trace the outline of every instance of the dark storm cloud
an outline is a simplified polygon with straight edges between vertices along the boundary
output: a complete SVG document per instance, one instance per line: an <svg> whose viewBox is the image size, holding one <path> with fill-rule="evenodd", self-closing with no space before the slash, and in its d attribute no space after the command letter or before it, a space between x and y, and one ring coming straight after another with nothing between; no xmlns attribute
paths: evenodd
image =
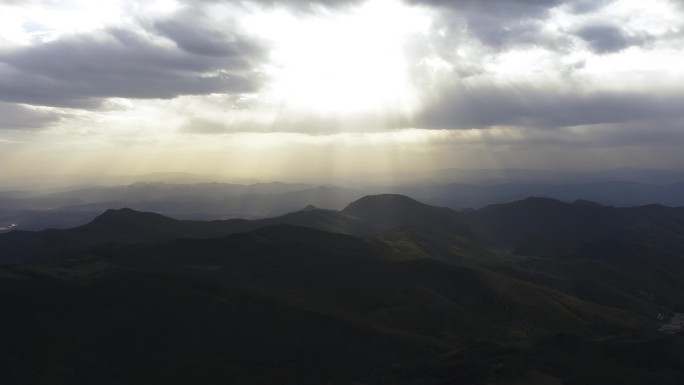
<svg viewBox="0 0 684 385"><path fill-rule="evenodd" d="M238 93L255 91L260 86L260 77L252 70L264 57L265 49L259 42L243 36L216 32L210 29L200 28L191 29L181 20L166 20L157 24L161 37L120 29L110 29L94 34L65 37L49 43L18 48L0 53L0 100L4 101L37 105L94 108L98 106L103 98L114 97L139 98L171 98L181 95L192 95L216 93ZM173 42L165 41L162 36Z"/></svg>
<svg viewBox="0 0 684 385"><path fill-rule="evenodd" d="M618 52L631 46L639 43L640 41L627 35L617 26L606 24L600 25L589 25L581 27L576 31L576 35L588 43L593 52L600 54Z"/></svg>
<svg viewBox="0 0 684 385"><path fill-rule="evenodd" d="M500 125L516 126L532 128L546 128L644 121L655 119L674 119L684 117L684 95L668 95L664 93L656 94L644 92L584 92L570 90L566 92L529 86L484 86L480 85L476 87L456 86L445 90L419 115L415 123L418 127L427 128L454 129L483 128Z"/></svg>
<svg viewBox="0 0 684 385"><path fill-rule="evenodd" d="M60 120L60 114L53 112L39 110L30 108L20 105L0 102L0 129L12 129L33 130L45 127Z"/></svg>

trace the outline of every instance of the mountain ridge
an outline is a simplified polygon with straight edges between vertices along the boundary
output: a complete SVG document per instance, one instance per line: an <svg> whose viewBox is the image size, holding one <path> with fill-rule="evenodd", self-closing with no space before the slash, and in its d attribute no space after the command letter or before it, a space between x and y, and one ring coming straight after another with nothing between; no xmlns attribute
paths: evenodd
<svg viewBox="0 0 684 385"><path fill-rule="evenodd" d="M502 247L521 255L553 257L570 248L604 239L619 239L659 247L670 252L684 251L684 209L655 205L621 208L582 203L567 203L548 198L530 198L505 204L491 205L481 209L458 212L448 208L428 205L396 193L362 197L340 211L320 209L299 210L277 217L254 220L238 219L206 221L178 220L150 212L141 212L127 208L106 211L87 224L71 229L34 232L11 232L0 235L0 261L19 262L22 258L11 254L39 253L42 248L67 247L71 244L78 248L105 242L118 242L127 243L152 242L184 237L199 238L214 237L280 223L299 225L363 237L374 236L386 231L404 229L450 238L455 236L490 247Z"/></svg>

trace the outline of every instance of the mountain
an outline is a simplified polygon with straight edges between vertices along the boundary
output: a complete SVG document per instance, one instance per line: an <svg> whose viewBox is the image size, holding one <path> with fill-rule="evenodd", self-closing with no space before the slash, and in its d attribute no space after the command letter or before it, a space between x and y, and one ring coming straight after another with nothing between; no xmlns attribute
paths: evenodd
<svg viewBox="0 0 684 385"><path fill-rule="evenodd" d="M88 224L71 229L50 229L37 232L20 231L16 230L5 234L0 234L0 264L44 260L66 250L77 250L105 243L151 243L180 238L204 238L215 237L231 233L242 232L276 224L289 224L315 228L328 231L363 236L374 234L380 232L380 228L340 212L320 209L293 212L279 217L256 220L233 219L220 221L201 221L177 220L154 213L140 212L127 208L116 210L108 210Z"/></svg>
<svg viewBox="0 0 684 385"><path fill-rule="evenodd" d="M575 282L575 287L572 293L581 298L622 308L628 307L610 296L610 292L624 294L624 301L639 302L647 302L667 309L684 310L684 283L681 279L684 275L684 260L681 256L664 252L650 247L617 240L606 240L583 245L575 249L570 250L555 261L536 259L526 262L526 269L557 276L568 282ZM642 313L653 312L652 306L648 306ZM636 306L632 310L637 311Z"/></svg>
<svg viewBox="0 0 684 385"><path fill-rule="evenodd" d="M352 216L385 229L407 226L417 227L432 226L446 226L450 228L458 228L464 232L467 226L461 214L449 208L432 206L417 201L406 196L395 194L384 194L364 197L350 204L342 210L342 213Z"/></svg>
<svg viewBox="0 0 684 385"><path fill-rule="evenodd" d="M534 181L532 170L484 170L492 176L512 174L518 179L458 179L458 173L451 179L438 178L429 182L382 186L369 185L361 188L345 188L337 186L279 182L249 184L213 183L136 183L118 186L76 187L58 190L0 191L0 229L14 223L22 230L40 230L48 228L68 228L86 223L98 213L106 210L128 207L138 211L151 211L178 219L207 220L238 218L256 219L282 215L310 204L320 208L338 210L349 203L366 195L392 191L430 204L454 209L477 208L520 200L531 196L550 198L568 202L586 200L617 207L627 207L657 203L668 206L684 206L684 178L671 180L681 174L676 172L646 173L658 178L645 180L631 178L629 170L622 170L611 177L588 177L583 179L547 180ZM659 182L659 177L668 177Z"/></svg>
<svg viewBox="0 0 684 385"><path fill-rule="evenodd" d="M658 334L662 322L684 308L684 209L656 205L616 208L585 200L568 203L546 198L533 198L461 212L425 204L397 193L362 197L336 212L306 204L285 215L255 220L237 219L209 221L177 220L159 214L128 209L108 210L85 225L70 229L0 233L0 280L0 338L2 342L0 383L51 384L89 383L205 383L464 384L570 383L679 384L684 381L684 336Z"/></svg>
<svg viewBox="0 0 684 385"><path fill-rule="evenodd" d="M153 244L102 245L75 253L51 265L31 265L0 268L0 296L4 316L0 318L1 359L6 370L0 371L0 383L159 383L216 382L222 380L247 384L270 383L367 383L390 384L440 383L479 383L500 377L516 379L534 376L538 370L561 376L552 368L572 368L565 358L555 357L552 366L536 357L530 364L509 367L511 360L522 354L534 355L557 349L562 343L547 340L555 334L577 336L579 347L609 335L638 336L650 323L648 319L620 310L594 304L540 286L489 271L430 259L397 260L373 243L352 236L287 225L278 225L212 239L183 239ZM618 361L602 376L612 380L631 367ZM167 225L166 220L154 217L154 221ZM611 362L609 353L602 361Z"/></svg>
<svg viewBox="0 0 684 385"><path fill-rule="evenodd" d="M330 232L353 235L361 237L375 234L380 232L383 229L376 224L367 222L343 212L312 208L310 208L271 219L263 219L251 221L253 228L263 227L276 224L286 224L295 225L322 230Z"/></svg>
<svg viewBox="0 0 684 385"><path fill-rule="evenodd" d="M340 209L350 202L363 196L362 191L332 186L319 186L302 184L262 183L251 185L240 185L221 183L202 183L183 185L159 183L137 183L132 185L108 187L94 187L53 193L27 192L9 192L0 196L0 228L14 224L21 230L42 230L48 228L68 228L84 224L103 211L127 207L139 211L154 212L179 219L198 220L212 220L236 218L254 219L282 215L299 209L309 204L326 209Z"/></svg>
<svg viewBox="0 0 684 385"><path fill-rule="evenodd" d="M684 208L673 208L657 205L653 205L625 208L619 208L582 204L572 204L546 198L529 198L513 203L494 205L465 213L473 230L494 244L512 251L516 254L551 257L583 244L612 239L647 245L675 253L681 253L684 249Z"/></svg>
<svg viewBox="0 0 684 385"><path fill-rule="evenodd" d="M566 182L544 183L527 183L519 182L475 184L455 183L437 183L397 186L393 190L422 201L437 205L458 209L471 208L481 208L488 205L504 203L520 200L531 196L549 198L569 202L582 199L596 202L605 205L625 207L651 204L656 203L669 206L684 206L684 184L681 178L673 183L661 184L654 183L650 184L630 181L623 181L618 179L587 183L570 183Z"/></svg>
<svg viewBox="0 0 684 385"><path fill-rule="evenodd" d="M210 222L179 221L158 214L137 212L128 208L120 210L109 210L96 218L88 224L71 229L49 229L38 232L16 231L0 235L0 263L14 263L36 259L40 260L48 258L64 250L75 250L105 243L126 243L155 242L185 237L200 237L217 236L224 233Z"/></svg>
<svg viewBox="0 0 684 385"><path fill-rule="evenodd" d="M507 276L514 277L565 293L590 302L622 309L649 317L659 313L666 314L684 309L684 287L682 283L684 258L644 246L613 240L609 240L583 245L555 259L541 258L521 258L496 265L490 264L491 269Z"/></svg>
<svg viewBox="0 0 684 385"><path fill-rule="evenodd" d="M384 231L413 235L413 242L422 237L421 243L435 248L441 238L449 247L468 243L497 249L508 250L520 255L552 257L584 244L604 240L619 240L658 248L671 253L684 252L684 209L655 205L626 208L607 207L584 201L576 202L572 204L546 198L530 198L506 204L488 206L482 209L457 212L448 208L431 206L401 195L387 194L364 197L353 202L340 211L309 208L277 217L254 220L237 219L220 221L181 221L151 213L142 213L129 209L109 210L87 225L67 230L46 230L38 233L16 231L0 235L0 261L18 261L11 256L17 249L21 253L32 252L59 247L81 248L107 242L132 243L161 241L183 237L203 238L250 230L276 224L291 224L365 237L376 235ZM388 233L384 240L392 238Z"/></svg>

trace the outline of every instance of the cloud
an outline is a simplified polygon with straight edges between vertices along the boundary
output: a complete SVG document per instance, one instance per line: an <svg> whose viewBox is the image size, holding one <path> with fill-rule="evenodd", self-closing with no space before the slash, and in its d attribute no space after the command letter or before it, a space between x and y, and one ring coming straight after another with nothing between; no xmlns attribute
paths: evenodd
<svg viewBox="0 0 684 385"><path fill-rule="evenodd" d="M615 1L616 0L575 0L566 2L566 5L572 13L579 14L584 14L588 13L593 12L602 8Z"/></svg>
<svg viewBox="0 0 684 385"><path fill-rule="evenodd" d="M182 95L196 95L216 93L238 93L253 92L260 87L262 79L255 69L265 56L266 48L256 40L243 35L220 32L204 27L191 28L184 20L167 19L155 25L160 36L147 32L113 28L86 35L66 36L52 42L6 50L0 54L0 100L34 105L97 108L103 99L113 97L151 99L156 98L167 99Z"/></svg>
<svg viewBox="0 0 684 385"><path fill-rule="evenodd" d="M592 51L599 54L613 53L618 52L633 45L639 44L642 40L626 35L619 27L609 24L596 24L592 25L587 25L580 28L576 31L576 35L588 43Z"/></svg>
<svg viewBox="0 0 684 385"><path fill-rule="evenodd" d="M245 61L256 59L261 57L265 48L255 40L250 40L231 31L231 25L212 25L207 17L196 11L190 10L178 14L174 17L156 21L153 26L159 34L173 41L179 48L187 53L196 55L227 58L233 59L233 65L240 67L246 67L249 63Z"/></svg>
<svg viewBox="0 0 684 385"><path fill-rule="evenodd" d="M423 109L412 122L404 120L404 111L380 112L375 116L339 117L302 116L275 106L274 119L244 118L249 113L260 114L273 104L259 110L261 99L243 115L221 104L222 115L207 117L202 105L182 116L182 132L218 133L236 131L272 131L335 132L347 130L382 129L395 125L413 124L418 127L457 129L503 125L534 127L556 127L647 119L660 114L675 116L682 103L645 92L585 92L581 86L552 88L531 81L527 84L468 81L497 76L491 64L522 44L549 47L549 55L563 55L553 49L566 45L568 49L576 49L579 36L597 53L617 52L633 44L643 44L643 38L631 35L617 25L596 22L550 36L544 28L553 8L562 7L566 13L584 14L595 12L613 0L402 0L407 4L430 8L429 14L437 19L430 34L416 38L408 54L409 76L421 95L427 95ZM186 0L179 10L166 17L157 16L126 29L112 27L84 35L65 35L51 42L0 51L0 101L47 106L61 106L103 110L102 101L107 98L170 99L185 95L258 93L267 80L257 70L268 60L270 47L231 21L236 5L227 6L219 1ZM240 12L261 12L263 7L278 7L306 11L344 7L360 2L337 1L254 0L241 2ZM434 57L444 60L447 70L467 80L442 88L440 76L430 78L432 69L419 65ZM579 56L569 65L558 56L551 62L564 64L546 68L550 73L581 66L587 59ZM446 26L444 34L435 32ZM197 122L190 116L202 116Z"/></svg>
<svg viewBox="0 0 684 385"><path fill-rule="evenodd" d="M464 138L455 137L463 143L476 143L490 145L508 146L512 145L534 147L542 147L547 146L573 148L623 148L627 147L636 148L660 148L679 147L684 139L684 131L680 129L684 120L670 119L657 119L646 122L615 123L568 127L562 127L552 130L530 130L524 127L507 127L488 130L479 130L480 135L472 135Z"/></svg>
<svg viewBox="0 0 684 385"><path fill-rule="evenodd" d="M507 46L519 44L532 44L548 46L561 43L543 35L544 23L548 18L552 9L563 6L572 13L582 14L595 11L615 0L601 0L597 1L581 0L408 0L411 4L428 6L440 9L441 20L437 25L439 29L449 25L454 32L460 33L461 29L456 24L464 24L468 32L484 44L497 49L502 49Z"/></svg>
<svg viewBox="0 0 684 385"><path fill-rule="evenodd" d="M674 147L679 148L684 141L683 119L669 119L666 117L662 119L656 119L645 122L632 122L621 124L612 124L599 126L587 133L587 137L594 143L601 143L606 146L642 148L651 147L657 148L662 147Z"/></svg>
<svg viewBox="0 0 684 385"><path fill-rule="evenodd" d="M676 6L678 6L684 9L684 0L669 0Z"/></svg>
<svg viewBox="0 0 684 385"><path fill-rule="evenodd" d="M195 118L193 117L185 122L182 126L181 124L179 131L182 133L201 134L223 134L231 132L232 128L227 124L223 122L202 118Z"/></svg>
<svg viewBox="0 0 684 385"><path fill-rule="evenodd" d="M582 13L591 12L601 8L615 1L616 0L407 0L409 3L423 5L446 8L469 13L479 13L488 14L497 19L502 20L508 20L535 19L544 18L552 8L563 6L575 13Z"/></svg>
<svg viewBox="0 0 684 385"><path fill-rule="evenodd" d="M0 103L0 129L37 130L57 122L61 119L61 115L55 112L38 109L15 104L4 103Z"/></svg>
<svg viewBox="0 0 684 385"><path fill-rule="evenodd" d="M178 132L186 134L221 134L241 132L264 133L284 133L316 135L329 135L339 133L356 133L385 132L408 127L409 122L407 117L392 112L384 113L373 112L335 115L306 112L284 111L274 112L270 110L261 110L256 114L251 113L242 115L238 113L224 115L218 114L214 111L207 110L200 112L188 113L182 124L178 126Z"/></svg>
<svg viewBox="0 0 684 385"><path fill-rule="evenodd" d="M460 129L483 128L498 126L515 126L531 128L549 128L614 123L641 122L656 119L673 119L684 117L684 94L675 95L665 92L656 94L644 91L619 92L603 91L584 92L578 89L558 87L545 87L526 84L516 85L500 85L494 84L470 86L466 83L459 83L443 89L416 118L415 123L418 128Z"/></svg>
<svg viewBox="0 0 684 385"><path fill-rule="evenodd" d="M247 1L242 1L243 4L258 4L273 7L281 7L299 11L310 12L314 12L319 11L323 8L341 8L355 5L363 2L363 0L249 0Z"/></svg>

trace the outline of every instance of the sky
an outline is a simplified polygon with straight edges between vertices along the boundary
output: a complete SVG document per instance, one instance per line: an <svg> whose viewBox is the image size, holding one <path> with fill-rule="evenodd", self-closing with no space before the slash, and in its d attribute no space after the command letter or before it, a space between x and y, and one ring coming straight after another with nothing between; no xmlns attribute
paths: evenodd
<svg viewBox="0 0 684 385"><path fill-rule="evenodd" d="M624 167L682 169L684 155L684 0L421 0L315 1L280 0L224 1L200 0L112 1L64 0L0 0L0 178L71 175L126 175L159 172L182 172L266 180L326 180L382 177L445 168L518 168L592 170Z"/></svg>

